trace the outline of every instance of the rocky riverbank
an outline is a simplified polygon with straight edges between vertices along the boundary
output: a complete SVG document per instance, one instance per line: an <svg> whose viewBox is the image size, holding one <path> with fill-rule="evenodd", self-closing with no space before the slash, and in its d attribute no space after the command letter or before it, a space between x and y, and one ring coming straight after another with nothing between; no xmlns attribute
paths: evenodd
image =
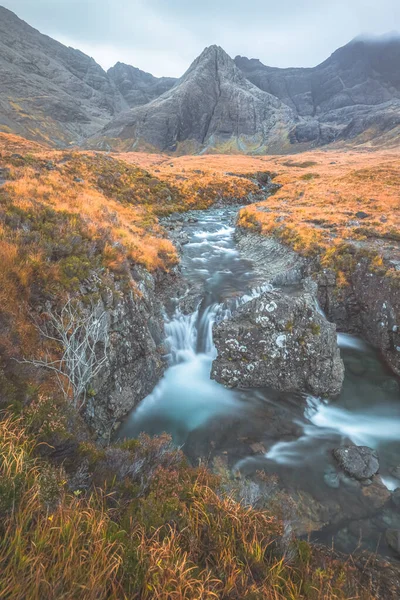
<svg viewBox="0 0 400 600"><path fill-rule="evenodd" d="M291 285L300 285L309 279L316 283L315 295L328 320L336 324L339 331L355 334L369 342L381 352L391 369L400 375L400 299L398 279L385 276L379 271L371 269L371 261L369 257L362 254L356 246L347 248L347 280L344 286L334 268L325 268L317 258L305 258L273 237L267 237L240 227L236 231L237 242L242 253L254 262L256 268L271 284L284 288Z"/></svg>

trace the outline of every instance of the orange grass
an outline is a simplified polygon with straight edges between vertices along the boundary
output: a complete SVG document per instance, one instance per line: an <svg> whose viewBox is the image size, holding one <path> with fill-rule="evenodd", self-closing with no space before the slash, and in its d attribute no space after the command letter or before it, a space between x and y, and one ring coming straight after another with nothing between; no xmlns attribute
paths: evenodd
<svg viewBox="0 0 400 600"><path fill-rule="evenodd" d="M247 508L211 486L218 486L218 479L202 470L189 468L178 460L174 467L159 469L146 494L138 498L127 480L125 484L131 498L115 490L107 494L99 490L67 492L65 472L35 458L35 441L27 436L22 421L7 417L0 421L0 570L0 597L9 600L68 600L74 598L85 600L208 600L215 598L238 600L300 600L373 599L374 595L359 585L355 569L320 551L314 551L306 542L282 541L282 527L278 520L264 511ZM175 495L174 512L154 513L155 508L162 512ZM163 444L163 440L152 442L144 439L131 445L143 453L138 444ZM148 519L151 514L163 522L155 528ZM172 481L176 482L173 493L170 486Z"/></svg>

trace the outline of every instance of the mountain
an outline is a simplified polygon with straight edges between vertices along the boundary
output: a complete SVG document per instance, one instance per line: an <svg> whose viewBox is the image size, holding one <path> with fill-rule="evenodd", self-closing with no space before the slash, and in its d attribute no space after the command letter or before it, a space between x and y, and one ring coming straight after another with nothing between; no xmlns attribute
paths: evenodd
<svg viewBox="0 0 400 600"><path fill-rule="evenodd" d="M314 68L277 68L266 66L258 60L237 56L233 61L219 45L206 48L180 79L165 77L158 78L132 66L119 62L106 72L90 57L77 50L67 47L34 29L7 9L0 7L0 131L19 133L28 138L58 146L74 144L98 148L157 150L182 153L211 151L253 153L295 152L335 142L336 146L361 144L387 146L398 145L400 133L400 34L395 34L374 38L359 37L335 52L325 61Z"/></svg>
<svg viewBox="0 0 400 600"><path fill-rule="evenodd" d="M276 97L252 84L223 49L217 46L211 46L204 51L170 90L149 103L119 115L104 128L100 137L96 136L92 143L113 146L119 138L128 149L151 148L167 151L185 150L198 151L210 148L247 152L273 150L279 151L287 144L289 131L296 119L293 110Z"/></svg>
<svg viewBox="0 0 400 600"><path fill-rule="evenodd" d="M313 142L318 144L325 143L338 139L348 139L364 133L372 137L400 125L400 36L395 34L376 38L357 38L331 55L326 61L314 68L296 68L282 69L265 66L258 60L239 56L235 58L235 62L247 79L263 90L277 97L294 110L301 120L292 133L292 142Z"/></svg>
<svg viewBox="0 0 400 600"><path fill-rule="evenodd" d="M67 47L32 28L9 10L0 6L0 72L1 76L0 99L0 131L11 131L39 141L49 141L53 144L64 145L73 142L78 143L101 128L120 111L128 109L128 105L106 72L91 58L79 51Z"/></svg>
<svg viewBox="0 0 400 600"><path fill-rule="evenodd" d="M336 51L326 61L314 68L296 68L282 69L265 66L258 60L237 56L234 61L220 48L215 46L206 49L185 74L171 89L146 105L121 114L111 121L95 139L95 144L105 147L156 149L167 151L205 151L276 152L297 151L333 142L354 144L358 143L397 144L400 131L400 35L377 38L358 38Z"/></svg>
<svg viewBox="0 0 400 600"><path fill-rule="evenodd" d="M171 89L178 79L174 78L164 77L159 78L132 66L119 62L107 71L108 77L112 80L130 108L142 105L147 103Z"/></svg>

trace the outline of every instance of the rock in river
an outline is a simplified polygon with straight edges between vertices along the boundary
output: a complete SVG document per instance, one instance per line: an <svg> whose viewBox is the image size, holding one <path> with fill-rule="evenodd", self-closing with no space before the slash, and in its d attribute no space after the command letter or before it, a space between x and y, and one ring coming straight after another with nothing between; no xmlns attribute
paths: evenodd
<svg viewBox="0 0 400 600"><path fill-rule="evenodd" d="M318 396L335 396L341 391L344 375L344 367L337 344L335 325L329 323L317 309L314 297L306 292L298 296L291 296L274 291L263 294L240 307L231 317L214 326L213 336L218 353L212 368L212 378L229 387L243 388L268 386L281 391L308 392Z"/></svg>
<svg viewBox="0 0 400 600"><path fill-rule="evenodd" d="M343 470L354 479L361 480L369 479L379 471L379 461L376 451L365 446L343 446L333 450L333 455Z"/></svg>

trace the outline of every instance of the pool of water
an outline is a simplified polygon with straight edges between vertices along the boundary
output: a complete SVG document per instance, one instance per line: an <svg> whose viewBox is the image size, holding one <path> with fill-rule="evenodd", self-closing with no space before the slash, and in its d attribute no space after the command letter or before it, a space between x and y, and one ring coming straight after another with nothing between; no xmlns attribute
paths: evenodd
<svg viewBox="0 0 400 600"><path fill-rule="evenodd" d="M251 476L261 470L277 476L285 489L306 492L318 502L342 507L339 511L359 501L351 481L340 480L332 456L332 449L347 441L377 449L381 467L380 473L388 489L396 489L400 484L391 471L400 465L400 399L398 379L390 372L374 349L353 336L338 333L338 341L346 369L345 381L341 395L334 402L293 394L282 394L265 389L235 391L227 389L210 379L211 364L216 354L212 339L212 326L215 320L223 318L240 303L247 301L265 289L248 261L241 256L234 242L233 210L211 210L198 213L198 221L187 225L189 241L184 247L182 269L187 280L203 290L203 300L192 315L185 315L178 311L166 318L166 328L170 366L153 392L136 407L126 419L118 433L119 438L134 437L143 431L153 434L169 432L177 445L182 446L190 458L224 456L230 468ZM354 520L357 511L349 513ZM376 539L371 540L371 545L376 545Z"/></svg>

